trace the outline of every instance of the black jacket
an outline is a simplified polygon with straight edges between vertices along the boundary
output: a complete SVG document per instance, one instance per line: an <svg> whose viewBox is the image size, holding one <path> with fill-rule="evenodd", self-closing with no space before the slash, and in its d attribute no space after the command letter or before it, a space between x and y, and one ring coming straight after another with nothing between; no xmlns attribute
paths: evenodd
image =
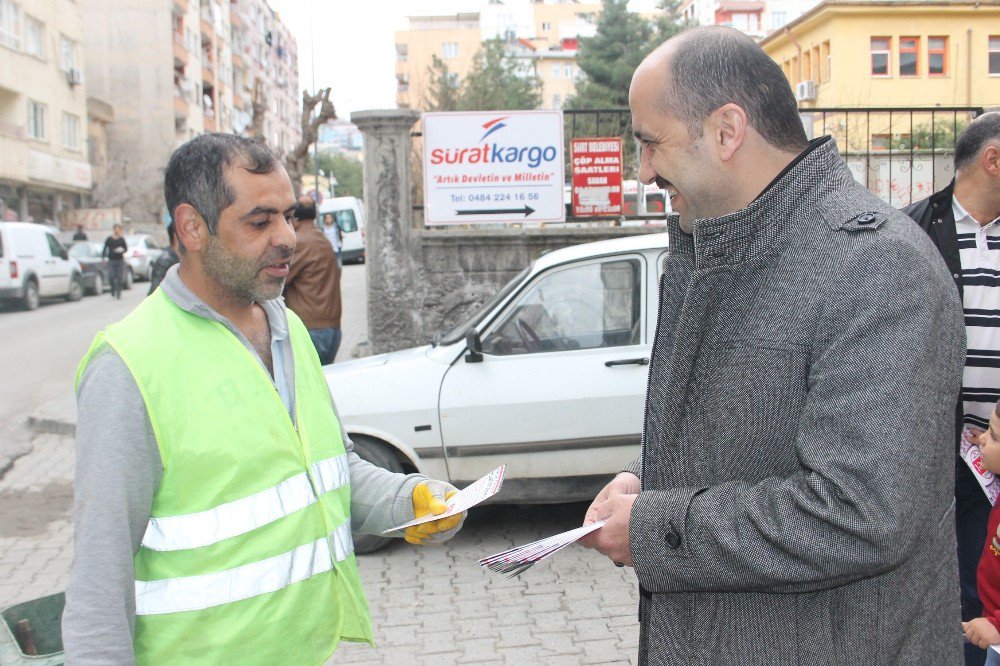
<svg viewBox="0 0 1000 666"><path fill-rule="evenodd" d="M910 217L928 234L942 256L953 278L961 296L963 295L963 287L961 279L961 266L954 215L952 210L954 180L948 186L927 198L903 208L902 211Z"/></svg>

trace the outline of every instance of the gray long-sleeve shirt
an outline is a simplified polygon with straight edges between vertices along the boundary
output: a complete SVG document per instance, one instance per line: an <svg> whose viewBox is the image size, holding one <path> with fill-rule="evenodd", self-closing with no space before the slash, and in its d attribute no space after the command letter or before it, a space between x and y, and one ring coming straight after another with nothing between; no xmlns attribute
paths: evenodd
<svg viewBox="0 0 1000 666"><path fill-rule="evenodd" d="M67 665L134 664L133 644L135 608L134 557L141 544L150 517L152 500L163 471L158 447L141 393L127 366L107 344L96 353L79 383L74 518L75 524L74 551L63 621L63 640ZM347 449L351 480L352 529L356 533L375 534L413 518L412 491L424 476L393 474L360 459L342 428L341 434ZM294 366L284 302L280 299L261 303L269 320L276 377L275 386L294 420ZM260 360L250 343L236 327L190 291L173 266L161 284L164 294L185 311L222 323Z"/></svg>

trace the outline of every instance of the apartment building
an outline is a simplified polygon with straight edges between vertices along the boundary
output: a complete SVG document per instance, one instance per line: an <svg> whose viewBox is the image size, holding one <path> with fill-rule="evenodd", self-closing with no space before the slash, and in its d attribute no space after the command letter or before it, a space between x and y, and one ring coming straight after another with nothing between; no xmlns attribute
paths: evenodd
<svg viewBox="0 0 1000 666"><path fill-rule="evenodd" d="M57 225L61 211L86 205L92 185L91 165L88 160L88 120L86 83L82 65L82 42L84 35L84 21L80 4L74 0L0 0L0 165L0 219L33 221Z"/></svg>
<svg viewBox="0 0 1000 666"><path fill-rule="evenodd" d="M162 192L162 170L169 156L178 145L204 132L246 132L253 116L253 91L258 79L262 82L261 104L264 115L261 136L277 147L285 150L299 137L297 53L293 39L264 0L76 0L84 14L85 74L90 92L114 106L114 122L107 127L108 157L106 184L95 191L96 205L121 208L130 226L136 229L160 229L165 214Z"/></svg>
<svg viewBox="0 0 1000 666"><path fill-rule="evenodd" d="M779 29L814 7L821 0L687 0L678 7L679 18L693 25L715 25L733 27L758 40Z"/></svg>
<svg viewBox="0 0 1000 666"><path fill-rule="evenodd" d="M424 109L430 81L429 68L435 55L445 63L456 84L460 83L472 69L475 55L485 40L499 38L505 41L511 54L523 62L523 71L536 73L542 84L542 108L560 108L574 93L581 72L576 64L578 38L594 36L601 7L599 3L583 3L570 0L495 0L490 2L484 1L478 11L444 16L410 16L408 29L396 32L396 56L397 106L404 108Z"/></svg>
<svg viewBox="0 0 1000 666"><path fill-rule="evenodd" d="M1000 106L1000 3L947 0L935 2L870 2L858 0L828 0L761 41L762 48L780 64L803 107L884 106L907 107Z"/></svg>

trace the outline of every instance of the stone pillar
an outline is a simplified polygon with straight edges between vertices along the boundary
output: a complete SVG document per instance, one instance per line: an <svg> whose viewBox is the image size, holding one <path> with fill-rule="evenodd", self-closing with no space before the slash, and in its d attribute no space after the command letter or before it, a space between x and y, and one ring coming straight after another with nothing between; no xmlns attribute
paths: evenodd
<svg viewBox="0 0 1000 666"><path fill-rule="evenodd" d="M411 143L410 131L421 113L406 109L360 111L351 114L351 120L364 134L364 199L366 222L365 250L367 266L368 336L370 353L376 354L428 341L418 339L419 324L413 317L414 303L421 301L423 288L420 278L419 261L419 236L412 224L412 176L410 167Z"/></svg>

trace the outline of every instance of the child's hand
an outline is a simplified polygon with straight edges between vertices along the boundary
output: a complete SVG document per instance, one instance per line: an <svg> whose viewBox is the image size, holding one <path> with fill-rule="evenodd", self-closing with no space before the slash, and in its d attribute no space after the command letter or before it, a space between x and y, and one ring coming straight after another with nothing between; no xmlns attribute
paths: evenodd
<svg viewBox="0 0 1000 666"><path fill-rule="evenodd" d="M963 622L962 627L966 638L972 643L983 649L987 648L991 645L995 645L1000 644L1000 631L987 619L983 617L979 617L967 622Z"/></svg>

